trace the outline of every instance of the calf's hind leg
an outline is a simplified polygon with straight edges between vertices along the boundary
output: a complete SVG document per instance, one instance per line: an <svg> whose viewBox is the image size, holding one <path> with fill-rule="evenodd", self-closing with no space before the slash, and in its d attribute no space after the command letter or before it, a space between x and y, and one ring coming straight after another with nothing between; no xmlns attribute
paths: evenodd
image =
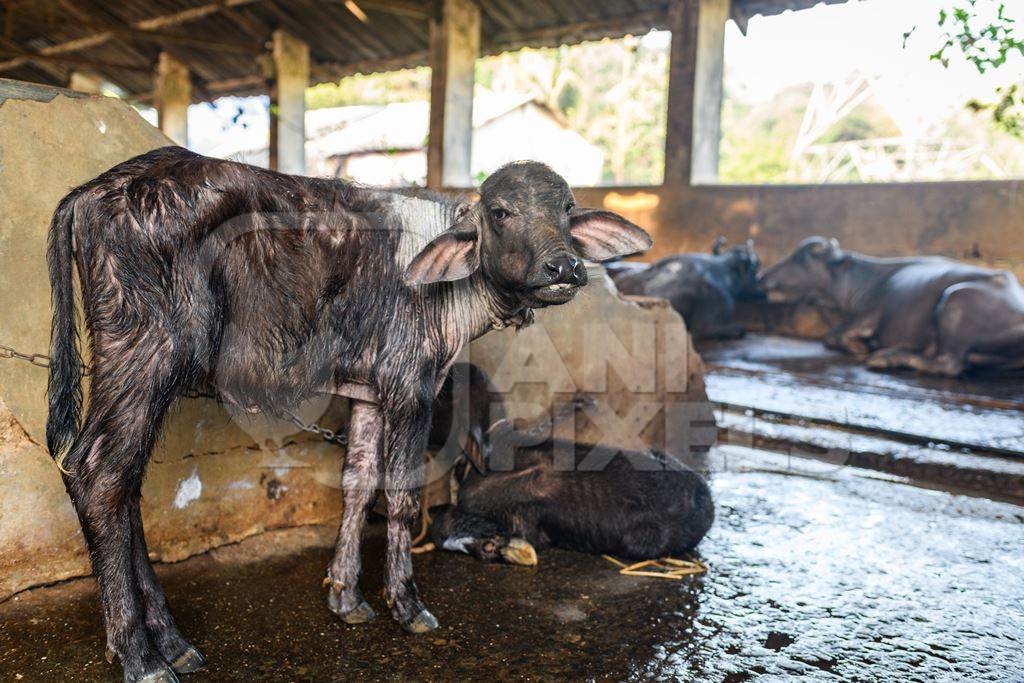
<svg viewBox="0 0 1024 683"><path fill-rule="evenodd" d="M349 433L349 440L342 478L344 501L342 521L337 540L335 556L328 570L330 589L328 600L329 609L347 623L352 624L368 622L376 616L374 611L364 599L358 587L358 582L361 566L360 546L362 531L368 510L373 501L379 480L383 424L379 407L371 403L355 400L352 406Z"/></svg>
<svg viewBox="0 0 1024 683"><path fill-rule="evenodd" d="M163 601L147 603L159 585L149 563L142 538L141 516L133 522L133 508L137 509L143 472L165 411L174 395L168 371L154 369L152 356L140 354L118 359L117 374L101 361L94 366L90 403L81 433L65 459L65 484L80 520L100 592L109 652L119 657L126 681L171 682L178 680L167 662L192 647L182 640L166 636L176 629ZM159 645L173 645L175 651L162 652ZM139 571L143 562L149 573ZM159 626L156 632L150 632L150 626Z"/></svg>
<svg viewBox="0 0 1024 683"><path fill-rule="evenodd" d="M132 540L133 563L140 588L144 607L146 626L154 645L176 673L192 673L203 668L206 662L202 654L184 638L178 629L170 612L166 597L149 560L147 545L145 540L139 500L137 494L133 498L130 511L133 535Z"/></svg>

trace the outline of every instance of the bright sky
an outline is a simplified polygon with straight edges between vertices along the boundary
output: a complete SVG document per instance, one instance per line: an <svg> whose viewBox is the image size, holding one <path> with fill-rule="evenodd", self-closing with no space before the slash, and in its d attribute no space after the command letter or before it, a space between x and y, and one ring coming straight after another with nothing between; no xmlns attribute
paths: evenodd
<svg viewBox="0 0 1024 683"><path fill-rule="evenodd" d="M980 76L975 67L953 57L948 70L928 58L942 43L937 22L939 10L954 3L947 0L865 0L836 5L820 5L810 9L766 18L757 16L750 21L746 38L732 21L726 31L726 79L732 95L747 101L766 101L782 88L802 83L819 81L830 82L856 72L880 77L875 91L895 116L920 120L939 119L953 107L961 107L970 98L991 99L996 85L1024 78L1024 59L1018 53L998 70ZM1006 14L1018 20L1024 31L1024 0L1005 0ZM917 26L904 48L903 33ZM988 0L979 0L978 8L988 5ZM957 0L956 5L966 5L966 0Z"/></svg>

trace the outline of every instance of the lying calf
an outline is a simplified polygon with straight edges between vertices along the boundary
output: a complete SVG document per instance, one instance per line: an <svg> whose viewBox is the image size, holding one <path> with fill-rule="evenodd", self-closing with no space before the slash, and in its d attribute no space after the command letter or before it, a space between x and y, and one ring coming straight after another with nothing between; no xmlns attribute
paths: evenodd
<svg viewBox="0 0 1024 683"><path fill-rule="evenodd" d="M757 273L760 263L751 243L734 247L725 253L720 252L725 239L720 237L713 245L711 254L684 253L664 258L645 268L625 267L621 264L610 264L607 270L622 294L649 296L666 299L684 319L691 334L698 339L742 337L747 330L733 319L737 300L761 296L757 281Z"/></svg>
<svg viewBox="0 0 1024 683"><path fill-rule="evenodd" d="M607 466L594 472L584 470L593 445L575 445L575 467L568 471L557 468L556 449L572 448L565 443L549 442L546 446L516 449L512 471L483 474L473 469L460 487L457 504L436 515L432 531L435 544L440 548L468 553L486 561L502 560L520 564L536 564L534 549L550 545L590 553L605 553L626 558L641 559L676 556L693 549L711 527L715 514L709 487L699 475L662 453L631 452L617 455Z"/></svg>
<svg viewBox="0 0 1024 683"><path fill-rule="evenodd" d="M457 504L435 516L432 532L436 547L472 554L485 561L501 560L521 564L536 564L534 548L550 545L592 553L607 553L629 558L645 559L684 553L696 546L713 523L714 511L709 488L700 476L666 454L629 452L617 455L604 467L607 457L589 445L576 445L573 469L559 469L565 459L557 456L573 445L550 441L539 446L515 447L516 441L537 441L512 429L503 421L504 409L485 373L474 365L456 364L451 375L462 380L456 390L449 379L436 404L432 442L437 445L464 437L465 451L474 466L460 484Z"/></svg>
<svg viewBox="0 0 1024 683"><path fill-rule="evenodd" d="M802 241L793 253L766 271L761 281L771 301L788 302L809 300L838 313L842 319L826 336L825 345L865 358L869 366L877 369L910 368L928 373L957 376L972 368L1024 369L1024 291L1012 273L982 268L940 257L876 258L841 249L837 241L812 236Z"/></svg>

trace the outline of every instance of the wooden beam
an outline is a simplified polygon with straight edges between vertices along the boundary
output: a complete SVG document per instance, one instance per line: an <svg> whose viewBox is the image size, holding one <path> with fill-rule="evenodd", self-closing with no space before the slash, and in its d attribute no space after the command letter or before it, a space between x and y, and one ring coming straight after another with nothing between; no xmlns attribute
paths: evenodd
<svg viewBox="0 0 1024 683"><path fill-rule="evenodd" d="M579 22L566 25L542 27L531 29L501 31L484 43L484 50L487 54L529 47L543 47L570 44L612 36L645 33L655 28L667 28L669 23L668 16L668 7L616 17Z"/></svg>
<svg viewBox="0 0 1024 683"><path fill-rule="evenodd" d="M423 4L409 0L352 0L362 9L385 13L400 15L425 21L430 19L433 15L431 3Z"/></svg>
<svg viewBox="0 0 1024 683"><path fill-rule="evenodd" d="M693 127L693 95L695 87L697 28L697 12L696 1L684 0L674 0L670 14L670 29L672 33L669 61L669 72L664 172L664 185L687 184L691 184L691 170Z"/></svg>
<svg viewBox="0 0 1024 683"><path fill-rule="evenodd" d="M228 93L235 90L239 90L255 88L265 88L268 83L267 77L257 74L235 78L204 82L203 87L208 91L215 94Z"/></svg>
<svg viewBox="0 0 1024 683"><path fill-rule="evenodd" d="M186 146L188 141L187 120L188 108L191 102L191 86L188 67L168 53L160 53L157 69L155 93L159 127L161 131L179 145Z"/></svg>
<svg viewBox="0 0 1024 683"><path fill-rule="evenodd" d="M670 55L664 181L666 185L680 184L689 185L695 182L714 182L717 178L723 67L724 31L729 14L729 0L674 0L670 15L672 38Z"/></svg>
<svg viewBox="0 0 1024 683"><path fill-rule="evenodd" d="M49 74L60 82L66 82L68 78L69 74L68 70L57 65L56 63L43 60L31 62L36 65L43 71ZM23 52L21 46L7 39L0 37L0 48L5 49Z"/></svg>
<svg viewBox="0 0 1024 683"><path fill-rule="evenodd" d="M273 35L274 86L272 92L272 134L270 156L272 168L281 172L301 175L305 173L305 92L310 80L310 54L308 44L283 30L276 30Z"/></svg>
<svg viewBox="0 0 1024 683"><path fill-rule="evenodd" d="M212 3L132 22L129 27L144 31L152 31L195 21L216 13L227 7L236 7L249 4L260 0L221 0ZM41 56L54 56L83 50L98 46L115 37L111 31L105 30L100 32L48 46L39 50L31 57L18 57L0 63L0 71L8 70L19 67L31 59L35 59Z"/></svg>
<svg viewBox="0 0 1024 683"><path fill-rule="evenodd" d="M68 84L68 88L75 91L95 95L102 94L102 80L90 74L75 71L70 74Z"/></svg>
<svg viewBox="0 0 1024 683"><path fill-rule="evenodd" d="M422 50L384 59L373 59L347 63L339 63L319 62L313 65L312 70L313 79L321 82L338 80L345 77L357 74L367 74L392 71L423 66L429 62L429 50Z"/></svg>
<svg viewBox="0 0 1024 683"><path fill-rule="evenodd" d="M430 65L432 69L429 133L427 155L427 186L436 189L444 187L472 187L471 154L475 62L479 54L481 17L479 6L472 0L443 0L441 20L432 20L430 34Z"/></svg>
<svg viewBox="0 0 1024 683"><path fill-rule="evenodd" d="M700 0L700 13L698 18L697 59L694 89L694 99L693 156L691 160L691 181L695 183L717 183L721 132L721 112L723 96L725 31L730 12L730 0Z"/></svg>
<svg viewBox="0 0 1024 683"><path fill-rule="evenodd" d="M15 58L8 62L0 63L0 68L15 68L15 66L2 66L11 62L17 62L16 66L20 66L30 61L44 61L91 67L98 69L117 69L133 71L151 71L152 66L117 62L113 62L77 57L69 55L55 54L51 55L40 52L29 52L22 50L11 50L0 47L0 56Z"/></svg>
<svg viewBox="0 0 1024 683"><path fill-rule="evenodd" d="M212 40L200 37L168 32L136 29L129 26L117 26L100 22L90 21L84 24L89 28L100 30L131 40L148 42L177 44L199 49L249 55L264 53L263 46L236 42L217 40Z"/></svg>
<svg viewBox="0 0 1024 683"><path fill-rule="evenodd" d="M93 11L85 10L68 0L61 0L61 7L73 17L54 22L37 20L24 23L21 29L42 35L49 31L69 32L73 33L77 30L88 29L98 32L107 32L119 37L124 37L130 40L187 45L194 48L245 54L258 54L263 52L262 46L249 43L235 42L187 34L136 28L126 22L112 22L97 17Z"/></svg>

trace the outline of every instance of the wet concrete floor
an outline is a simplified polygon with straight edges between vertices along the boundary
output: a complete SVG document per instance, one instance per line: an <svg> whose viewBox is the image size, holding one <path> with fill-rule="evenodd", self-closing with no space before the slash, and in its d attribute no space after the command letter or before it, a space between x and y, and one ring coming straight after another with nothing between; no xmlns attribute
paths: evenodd
<svg viewBox="0 0 1024 683"><path fill-rule="evenodd" d="M971 680L1020 681L1024 670L1024 507L905 486L881 475L728 446L719 449L713 482L719 519L699 550L710 572L678 582L621 576L600 557L555 550L543 552L537 569L483 565L465 556L439 552L416 557L420 591L443 625L434 634L408 637L386 615L365 626L342 625L327 611L321 581L330 552L331 529L309 529L272 533L180 563L158 567L181 627L209 657L208 670L182 680L205 681L405 680L642 679L713 681L780 680L923 681ZM0 681L118 681L118 667L106 663L93 581L79 580L24 593L0 605ZM383 542L378 524L367 543L366 593L378 596Z"/></svg>
<svg viewBox="0 0 1024 683"><path fill-rule="evenodd" d="M708 366L706 378L709 398L719 403L805 418L926 443L935 442L1012 457L1024 457L1024 373L982 374L956 379L933 377L911 372L873 372L851 357L825 349L820 342L753 335L742 340L702 344L701 354Z"/></svg>

